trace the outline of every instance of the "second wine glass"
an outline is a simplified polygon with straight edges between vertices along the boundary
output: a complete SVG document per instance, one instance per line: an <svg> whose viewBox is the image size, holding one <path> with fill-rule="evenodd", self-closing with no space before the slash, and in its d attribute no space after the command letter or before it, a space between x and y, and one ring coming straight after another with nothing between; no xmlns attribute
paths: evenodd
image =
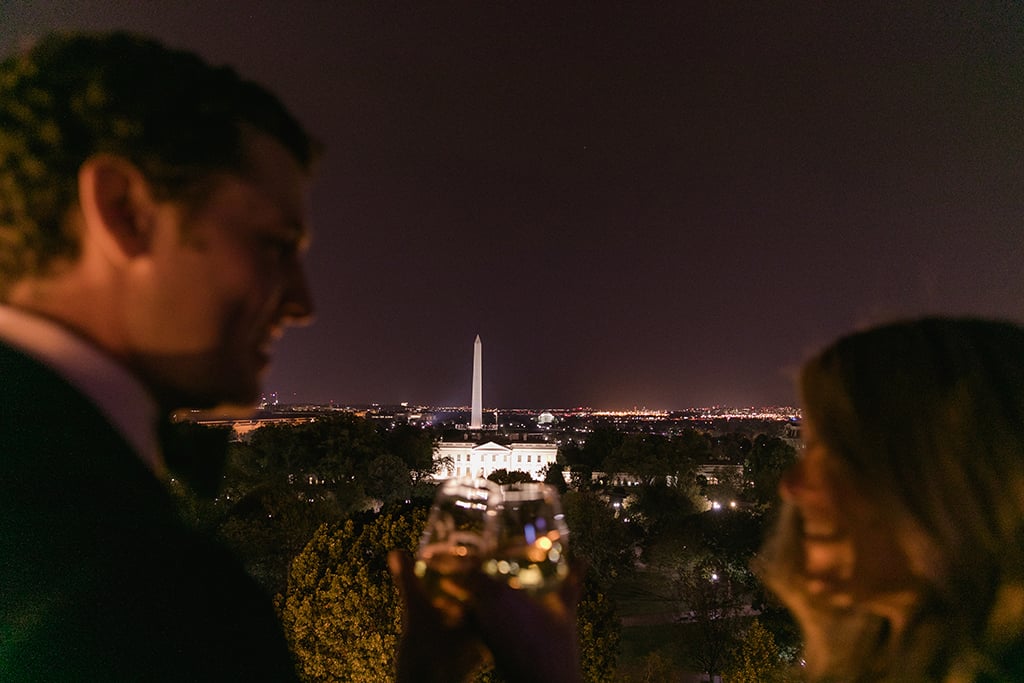
<svg viewBox="0 0 1024 683"><path fill-rule="evenodd" d="M506 581L510 587L536 593L544 593L557 587L567 575L569 570L566 554L568 541L568 528L564 520L557 489L541 482L503 485L488 517L494 547L489 558L483 565L484 571L493 577Z"/></svg>

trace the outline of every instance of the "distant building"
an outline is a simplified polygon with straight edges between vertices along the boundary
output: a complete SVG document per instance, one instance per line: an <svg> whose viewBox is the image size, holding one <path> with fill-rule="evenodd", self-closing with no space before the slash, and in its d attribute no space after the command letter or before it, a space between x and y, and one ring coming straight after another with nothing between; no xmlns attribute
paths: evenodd
<svg viewBox="0 0 1024 683"><path fill-rule="evenodd" d="M474 442L441 442L436 446L434 456L435 462L445 458L450 458L441 472L437 475L439 479L464 476L481 477L485 478L497 470L520 471L529 474L534 480L541 481L545 476L544 468L556 462L558 446L552 443L516 443L505 446L489 441L479 445Z"/></svg>
<svg viewBox="0 0 1024 683"><path fill-rule="evenodd" d="M228 418L201 418L193 420L199 424L210 427L230 427L233 432L233 439L238 440L246 440L252 432L262 427L271 425L288 426L295 426L315 421L317 417L311 416L304 416L284 417L271 417L241 418L236 419Z"/></svg>
<svg viewBox="0 0 1024 683"><path fill-rule="evenodd" d="M801 422L797 419L791 419L785 426L781 437L783 441L795 449L799 452L802 448L801 427Z"/></svg>

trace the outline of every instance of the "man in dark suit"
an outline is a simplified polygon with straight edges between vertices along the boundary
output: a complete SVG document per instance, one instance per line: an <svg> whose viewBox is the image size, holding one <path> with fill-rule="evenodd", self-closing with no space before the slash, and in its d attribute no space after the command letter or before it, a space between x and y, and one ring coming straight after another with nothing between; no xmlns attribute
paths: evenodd
<svg viewBox="0 0 1024 683"><path fill-rule="evenodd" d="M313 309L300 259L307 239L307 184L316 145L274 95L225 68L213 68L194 56L125 34L49 36L27 52L0 63L0 680L289 680L296 675L270 603L232 557L179 522L166 487L169 472L158 439L159 426L174 410L256 402L272 344L287 325L307 320Z"/></svg>

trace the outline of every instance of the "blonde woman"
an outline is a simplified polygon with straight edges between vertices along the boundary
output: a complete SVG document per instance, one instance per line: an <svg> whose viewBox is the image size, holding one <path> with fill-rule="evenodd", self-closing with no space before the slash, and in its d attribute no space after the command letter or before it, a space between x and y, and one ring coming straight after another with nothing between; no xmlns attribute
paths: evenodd
<svg viewBox="0 0 1024 683"><path fill-rule="evenodd" d="M801 375L805 453L780 484L784 507L777 526L758 560L759 573L795 615L803 630L807 671L813 681L1024 681L1024 330L1013 324L969 319L926 319L884 326L841 339L807 363Z"/></svg>

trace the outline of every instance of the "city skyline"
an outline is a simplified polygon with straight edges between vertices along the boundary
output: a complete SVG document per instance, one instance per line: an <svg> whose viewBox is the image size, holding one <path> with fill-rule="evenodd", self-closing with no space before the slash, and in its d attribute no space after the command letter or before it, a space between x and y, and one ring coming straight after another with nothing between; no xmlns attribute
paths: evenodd
<svg viewBox="0 0 1024 683"><path fill-rule="evenodd" d="M310 278L318 309L316 324L284 335L264 387L285 402L469 405L471 386L466 349L477 333L488 342L486 407L591 405L600 408L795 405L795 372L809 353L854 328L899 317L968 314L1024 321L1021 226L1024 215L1024 5L1009 3L947 8L924 2L826 7L810 1L779 7L643 3L615 8L465 3L404 7L365 3L173 2L115 3L75 0L51 5L14 0L0 8L0 49L5 54L57 28L139 31L233 68L276 91L327 148L314 183Z"/></svg>
<svg viewBox="0 0 1024 683"><path fill-rule="evenodd" d="M483 407L483 416L513 414L538 416L545 413L551 413L557 416L573 415L595 417L664 416L687 414L699 419L740 418L783 420L802 417L802 410L794 405L768 405L754 406L732 405L681 406L670 408L654 408L638 405L627 408L613 408L584 405L556 406L544 405L509 407L505 408ZM385 410L396 409L409 412L428 411L451 413L466 413L467 428L474 429L469 423L471 419L472 406L467 404L439 405L407 402L393 403L369 401L342 403L316 403L302 402L291 404L280 402L275 393L261 398L260 407L270 412L279 409L302 412L310 409L336 410L360 412L375 409ZM227 420L245 420L249 417L225 416ZM210 419L218 419L219 415Z"/></svg>
<svg viewBox="0 0 1024 683"><path fill-rule="evenodd" d="M589 414L597 416L653 415L666 415L672 412L701 411L704 417L751 417L779 419L797 415L800 411L791 405L774 405L746 406L730 404L696 406L698 405L649 408L645 405L634 404L631 408L607 406L591 406L580 404L555 406L547 404L495 407L485 405L483 399L484 393L482 351L482 339L477 334L473 343L470 401L462 404L438 405L405 401L397 402L362 401L343 404L347 408L364 408L373 406L424 409L445 412L465 412L469 414L468 429L481 429L484 414L496 414L500 411L511 413L550 411L560 414ZM260 407L265 408L281 405L278 393L272 391L261 396ZM323 407L344 407L331 401L318 404ZM297 401L296 405L318 405Z"/></svg>

